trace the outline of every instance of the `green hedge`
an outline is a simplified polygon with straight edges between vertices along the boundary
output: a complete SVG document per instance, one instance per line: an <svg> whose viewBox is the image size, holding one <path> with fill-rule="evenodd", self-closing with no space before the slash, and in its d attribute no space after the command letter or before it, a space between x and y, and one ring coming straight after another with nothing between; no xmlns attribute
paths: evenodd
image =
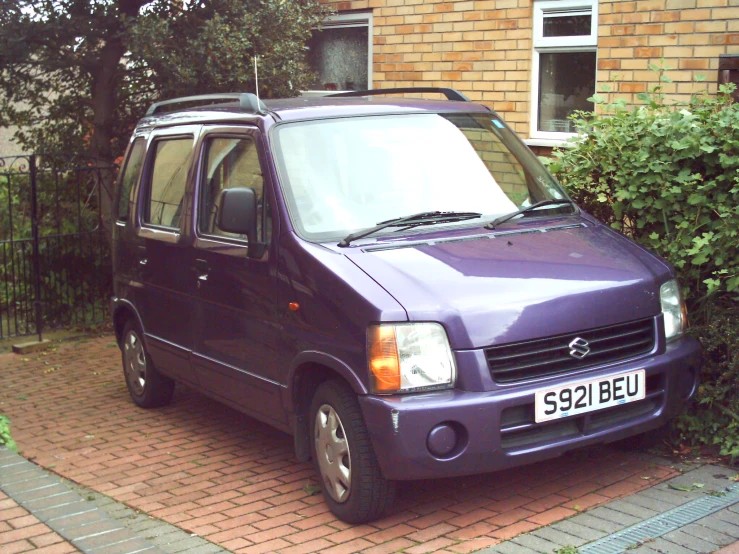
<svg viewBox="0 0 739 554"><path fill-rule="evenodd" d="M591 99L599 106L596 113L577 112L573 118L581 134L569 148L557 149L546 163L577 203L588 212L669 260L676 267L688 304L693 327L689 331L703 343L705 360L702 383L691 408L674 423L673 440L696 445L716 445L722 454L739 459L739 105L731 102L732 85L721 87L717 96L695 95L689 103L668 105L658 88L639 96L644 105L628 106L624 101L608 104L597 94Z"/></svg>
<svg viewBox="0 0 739 554"><path fill-rule="evenodd" d="M572 149L556 149L550 168L580 206L601 220L667 258L678 270L689 302L694 309L699 308L712 296L739 292L739 104L732 104L730 94L733 86L722 86L719 96L697 95L687 105L667 105L658 91L639 95L646 104L629 108L625 102L605 105L597 94L593 99L601 106L598 114L579 112L573 118L583 136Z"/></svg>
<svg viewBox="0 0 739 554"><path fill-rule="evenodd" d="M702 380L691 408L674 422L674 439L679 442L686 442L693 445L717 445L720 455L729 456L734 460L739 459L739 308L714 310L709 323L691 328L690 333L699 338L703 345L704 362Z"/></svg>
<svg viewBox="0 0 739 554"><path fill-rule="evenodd" d="M0 413L0 446L4 446L12 450L17 451L17 446L11 435L10 430L10 419L6 416Z"/></svg>

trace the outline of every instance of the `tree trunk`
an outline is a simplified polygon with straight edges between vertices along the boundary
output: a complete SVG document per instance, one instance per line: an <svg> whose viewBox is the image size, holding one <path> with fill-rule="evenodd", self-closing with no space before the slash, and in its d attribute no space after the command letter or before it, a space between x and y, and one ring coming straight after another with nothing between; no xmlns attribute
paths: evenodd
<svg viewBox="0 0 739 554"><path fill-rule="evenodd" d="M92 71L91 103L93 114L93 125L91 139L91 149L94 167L100 168L97 174L99 175L101 225L105 228L108 238L112 229L113 197L115 178L115 173L109 170L115 161L112 146L115 116L115 109L117 101L116 91L121 79L120 64L125 52L125 46L122 40L116 36L109 39L102 48L98 62Z"/></svg>

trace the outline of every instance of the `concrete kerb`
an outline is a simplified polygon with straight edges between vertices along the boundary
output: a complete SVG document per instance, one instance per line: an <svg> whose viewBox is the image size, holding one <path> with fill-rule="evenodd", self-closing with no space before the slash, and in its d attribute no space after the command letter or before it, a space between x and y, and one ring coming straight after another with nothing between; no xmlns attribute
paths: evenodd
<svg viewBox="0 0 739 554"><path fill-rule="evenodd" d="M43 469L4 447L0 447L0 490L54 531L84 553L101 554L130 554L142 552L149 554L176 554L182 552L196 552L200 554L224 553L228 551L200 537L194 536L174 526L137 511L106 496L71 482Z"/></svg>

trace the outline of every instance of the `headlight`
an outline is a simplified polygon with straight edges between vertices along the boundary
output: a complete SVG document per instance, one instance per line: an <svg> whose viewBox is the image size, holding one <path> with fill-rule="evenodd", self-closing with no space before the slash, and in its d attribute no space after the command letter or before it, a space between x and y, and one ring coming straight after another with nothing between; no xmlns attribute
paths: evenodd
<svg viewBox="0 0 739 554"><path fill-rule="evenodd" d="M456 378L456 368L446 334L442 326L437 323L406 323L404 324L391 324L371 325L368 329L367 340L368 363L373 393L383 393L412 392L416 391L449 388L454 386Z"/></svg>
<svg viewBox="0 0 739 554"><path fill-rule="evenodd" d="M667 341L669 342L678 338L683 334L687 325L687 312L685 304L680 291L680 288L676 280L672 280L663 284L660 288L660 296L662 312L664 317L665 331Z"/></svg>

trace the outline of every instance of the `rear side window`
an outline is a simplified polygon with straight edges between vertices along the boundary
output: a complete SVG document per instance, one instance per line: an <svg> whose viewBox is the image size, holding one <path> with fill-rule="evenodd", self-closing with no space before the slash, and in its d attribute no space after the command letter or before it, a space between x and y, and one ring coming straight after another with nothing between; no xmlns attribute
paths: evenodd
<svg viewBox="0 0 739 554"><path fill-rule="evenodd" d="M154 143L155 157L152 166L144 219L145 223L176 229L180 227L180 220L182 212L188 171L192 154L192 137L159 140Z"/></svg>
<svg viewBox="0 0 739 554"><path fill-rule="evenodd" d="M122 173L121 182L120 195L118 201L118 220L123 221L128 220L130 212L131 193L135 182L137 181L143 163L145 150L145 142L143 137L135 140L131 148Z"/></svg>
<svg viewBox="0 0 739 554"><path fill-rule="evenodd" d="M233 187L245 187L255 189L258 205L261 209L263 202L263 178L256 143L250 138L243 137L235 138L219 138L211 138L207 143L206 150L207 164L205 168L206 173L203 180L201 211L199 219L199 229L201 233L234 238L247 238L221 230L218 226L218 210L220 206L220 198L223 191ZM262 223L262 209L258 213L257 229L261 231Z"/></svg>

